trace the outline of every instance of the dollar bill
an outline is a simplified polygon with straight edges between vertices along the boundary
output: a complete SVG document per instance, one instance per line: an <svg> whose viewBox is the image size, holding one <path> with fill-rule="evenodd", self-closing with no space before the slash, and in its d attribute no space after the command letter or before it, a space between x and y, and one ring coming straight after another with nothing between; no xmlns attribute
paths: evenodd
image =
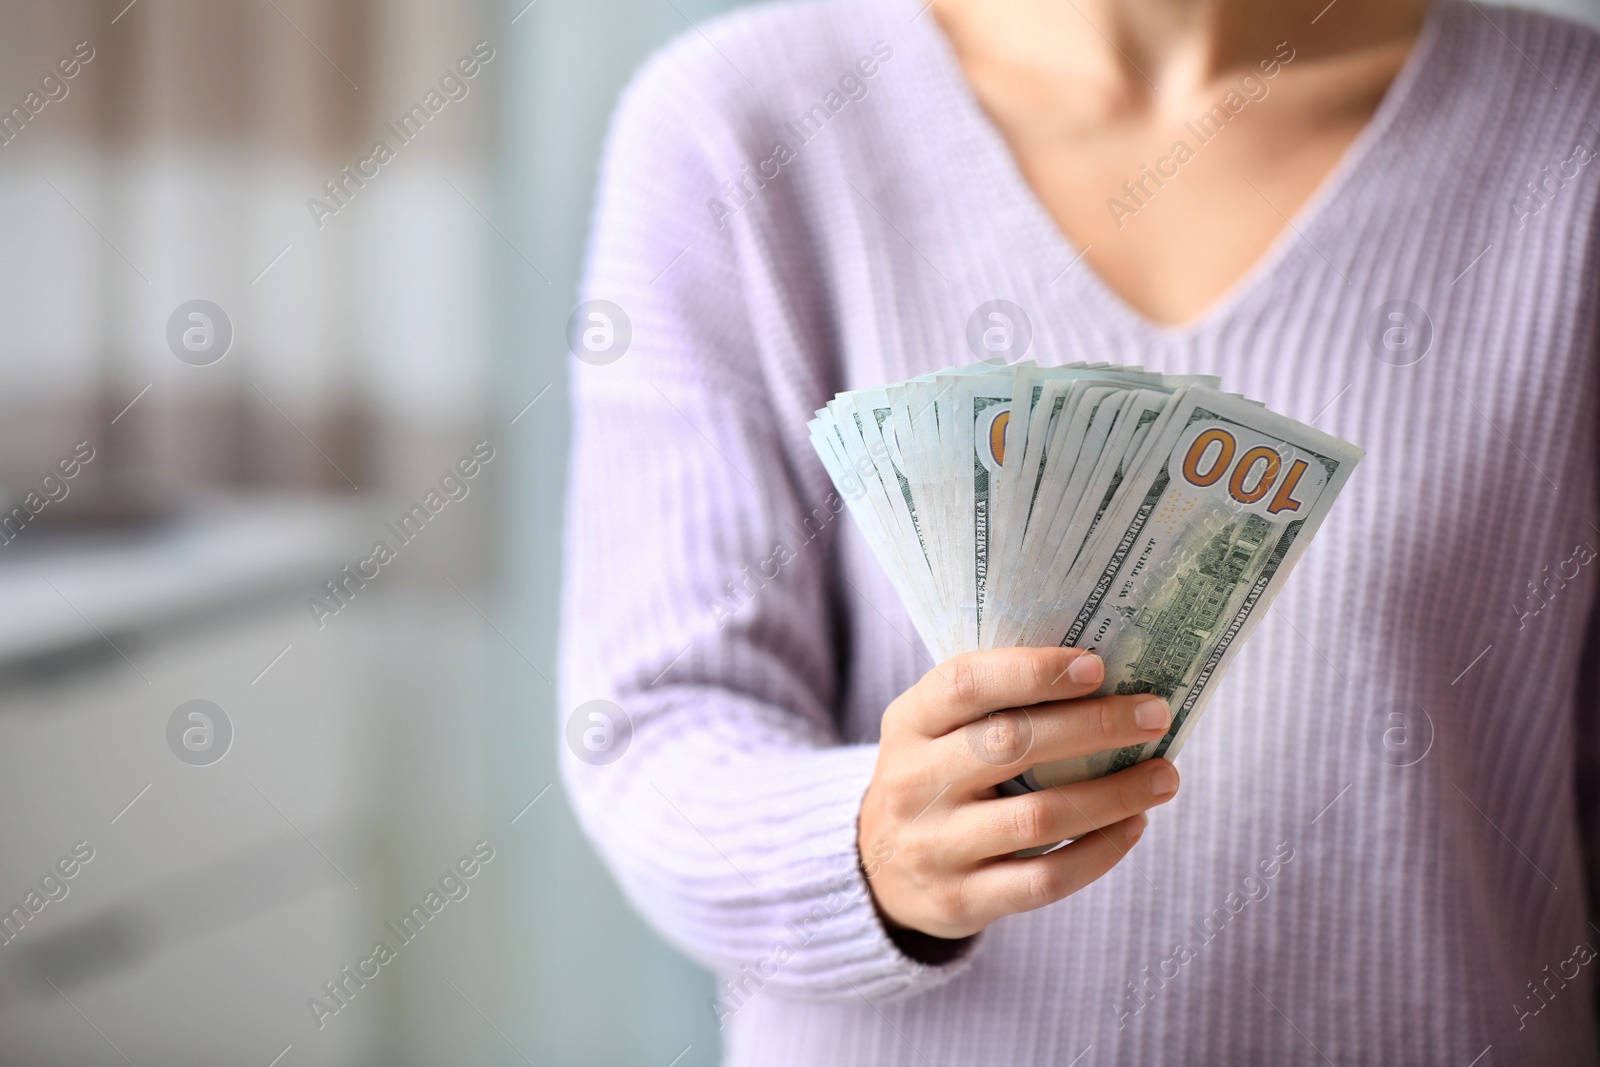
<svg viewBox="0 0 1600 1067"><path fill-rule="evenodd" d="M987 600L992 534L1005 451L1004 443L1010 416L1013 375L966 375L952 380L950 394L954 433L962 477L956 488L959 494L958 513L964 520L959 525L957 543L963 588L971 591L967 601L971 610L961 615L962 645L977 649Z"/></svg>
<svg viewBox="0 0 1600 1067"><path fill-rule="evenodd" d="M1174 757L1195 726L1212 691L1245 640L1267 610L1363 454L1361 449L1240 398L1196 387L1177 401L1159 442L1127 478L1120 504L1107 513L1072 573L1069 591L1031 624L1020 643L1072 646L1095 650L1107 662L1102 694L1153 693L1167 700L1174 711L1170 730L1159 741L1035 767L1017 785L1033 789L1096 777L1154 756Z"/></svg>

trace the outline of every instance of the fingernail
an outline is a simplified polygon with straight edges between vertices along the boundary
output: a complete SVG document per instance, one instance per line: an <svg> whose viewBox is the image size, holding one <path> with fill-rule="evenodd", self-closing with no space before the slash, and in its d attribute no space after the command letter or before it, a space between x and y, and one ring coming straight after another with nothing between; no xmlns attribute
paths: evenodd
<svg viewBox="0 0 1600 1067"><path fill-rule="evenodd" d="M1149 774L1148 784L1152 794L1158 797L1164 797L1172 794L1178 789L1178 775L1175 769L1170 764L1160 763Z"/></svg>
<svg viewBox="0 0 1600 1067"><path fill-rule="evenodd" d="M1149 699L1141 702L1134 707L1133 712L1135 723L1140 729L1151 730L1167 727L1169 720L1169 714L1167 706L1164 702L1158 699Z"/></svg>
<svg viewBox="0 0 1600 1067"><path fill-rule="evenodd" d="M1103 661L1095 654L1083 654L1074 660L1069 666L1067 676L1076 683L1086 684L1099 682L1103 678L1104 670Z"/></svg>
<svg viewBox="0 0 1600 1067"><path fill-rule="evenodd" d="M1128 844L1132 844L1140 838L1148 824L1148 817L1142 813L1126 822L1124 831Z"/></svg>

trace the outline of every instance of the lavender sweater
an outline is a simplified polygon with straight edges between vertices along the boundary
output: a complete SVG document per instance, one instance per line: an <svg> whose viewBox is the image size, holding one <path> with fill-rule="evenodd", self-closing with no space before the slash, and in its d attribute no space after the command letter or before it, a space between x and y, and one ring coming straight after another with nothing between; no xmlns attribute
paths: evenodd
<svg viewBox="0 0 1600 1067"><path fill-rule="evenodd" d="M562 721L588 700L614 701L626 718L604 757L566 758L567 781L582 821L636 907L674 944L718 973L726 1063L740 1065L1594 1064L1600 744L1590 619L1600 584L1595 372L1600 349L1600 38L1550 17L1442 0L1368 130L1253 272L1196 324L1160 329L1118 301L1052 225L967 88L934 20L899 0L749 9L684 36L641 71L618 108L603 169L585 296L618 304L632 328L621 358L574 364L576 417L565 597ZM1238 659L1181 759L1185 790L1154 818L1131 860L1065 902L996 922L955 960L931 967L900 953L876 920L858 865L854 830L884 707L931 663L807 442L805 422L832 394L969 361L968 316L996 297L1025 309L1037 360L1107 359L1204 374L1367 448L1369 455L1274 607Z"/></svg>

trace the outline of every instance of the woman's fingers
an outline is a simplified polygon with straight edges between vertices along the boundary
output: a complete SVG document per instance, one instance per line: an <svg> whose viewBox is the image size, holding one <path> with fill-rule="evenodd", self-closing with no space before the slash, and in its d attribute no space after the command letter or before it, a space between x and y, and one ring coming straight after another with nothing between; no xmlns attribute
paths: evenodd
<svg viewBox="0 0 1600 1067"><path fill-rule="evenodd" d="M985 790L1035 765L1158 740L1169 727L1170 713L1165 702L1154 696L1137 694L1084 698L994 712L940 739L947 779L969 790Z"/></svg>
<svg viewBox="0 0 1600 1067"><path fill-rule="evenodd" d="M928 738L939 737L998 710L1081 697L1093 692L1104 679L1104 664L1098 657L1075 648L1028 648L1020 647L964 653L937 665L896 701L894 719Z"/></svg>
<svg viewBox="0 0 1600 1067"><path fill-rule="evenodd" d="M961 895L976 913L973 920L984 925L1008 914L1038 909L1076 892L1105 874L1122 859L1138 840L1146 825L1147 817L1140 813L1095 831L1045 855L1031 858L997 860L968 873Z"/></svg>
<svg viewBox="0 0 1600 1067"><path fill-rule="evenodd" d="M1012 797L1004 797L965 804L951 813L939 830L955 865L969 865L1085 835L1093 836L1099 828L1112 826L1173 798L1180 782L1175 767L1165 759L1152 759L1101 778Z"/></svg>
<svg viewBox="0 0 1600 1067"><path fill-rule="evenodd" d="M1087 884L1114 864L1129 843L1126 830L1143 826L1143 811L1171 797L1177 789L1176 774L1165 760L1149 761L1107 777L1019 797L995 798L993 786L1034 764L1151 742L1169 728L1166 704L1140 695L1092 696L1105 682L1105 665L1097 655L1071 648L1008 648L964 654L940 664L892 702L883 716L877 764L861 803L856 841L864 857L887 845L895 859L877 866L868 883L885 921L943 938L966 937L1001 915L1042 906ZM1020 857L1013 854L1050 846L1068 837L1077 841L1046 856Z"/></svg>

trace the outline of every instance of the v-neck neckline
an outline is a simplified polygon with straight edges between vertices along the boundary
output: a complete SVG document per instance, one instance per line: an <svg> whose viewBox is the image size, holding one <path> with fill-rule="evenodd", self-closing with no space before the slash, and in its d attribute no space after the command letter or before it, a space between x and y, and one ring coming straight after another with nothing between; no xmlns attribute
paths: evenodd
<svg viewBox="0 0 1600 1067"><path fill-rule="evenodd" d="M935 113L946 118L947 135L956 142L949 158L969 160L968 173L989 194L999 193L999 216L1009 222L1007 232L1028 244L1046 263L1060 263L1059 272L1044 286L1045 292L1065 284L1126 328L1147 339L1169 343L1184 343L1233 317L1268 287L1268 282L1298 256L1323 257L1308 234L1327 215L1415 95L1415 88L1436 49L1449 0L1429 0L1421 26L1399 71L1390 82L1374 112L1312 192L1249 267L1195 317L1171 325L1157 321L1128 303L1084 258L1086 252L1059 225L1025 177L1005 137L978 100L945 33L929 15L921 31L931 59Z"/></svg>

